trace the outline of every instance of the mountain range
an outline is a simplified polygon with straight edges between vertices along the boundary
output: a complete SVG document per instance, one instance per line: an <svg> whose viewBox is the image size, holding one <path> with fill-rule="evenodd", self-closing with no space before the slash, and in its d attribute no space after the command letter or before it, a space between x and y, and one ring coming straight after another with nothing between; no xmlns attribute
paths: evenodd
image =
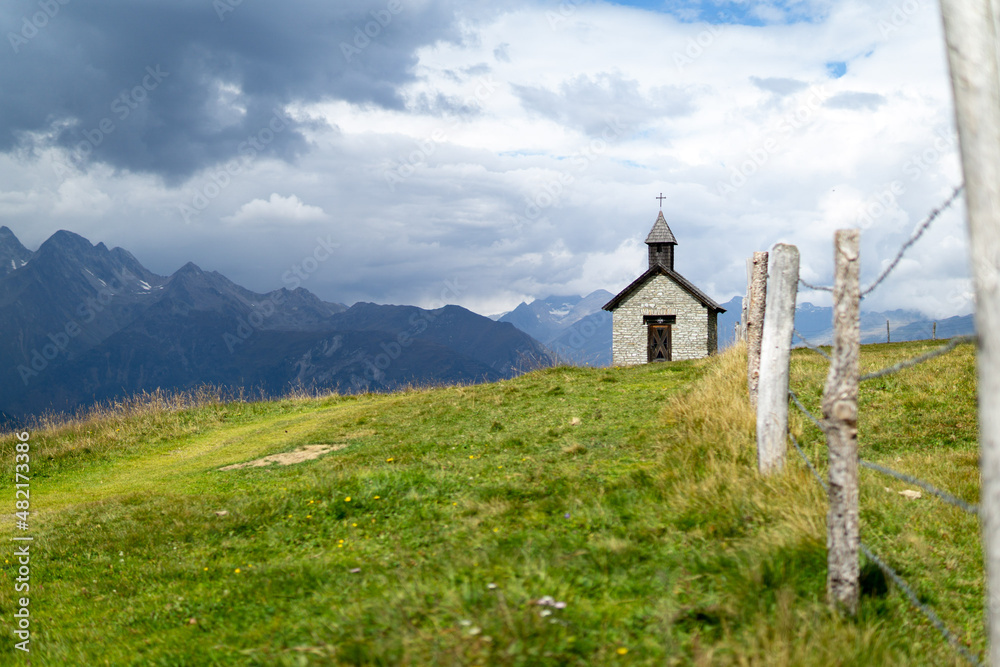
<svg viewBox="0 0 1000 667"><path fill-rule="evenodd" d="M353 392L386 391L412 384L468 383L506 378L533 367L558 363L594 366L611 365L611 315L600 308L614 295L601 289L584 296L553 296L518 305L514 310L488 318L454 305L431 310L408 306L330 303L299 287L258 294L189 262L170 276L157 276L123 248L109 249L66 230L55 233L34 252L24 247L9 228L0 226L0 422L48 411L67 411L92 403L155 388L186 390L204 384L280 395L292 387ZM861 311L862 343L885 342L888 319L893 342L931 338L934 322L917 311L894 310L885 312ZM802 302L796 309L796 329L813 344L828 344L832 338L832 309ZM734 297L719 318L720 349L732 343L741 312L741 297ZM974 332L972 314L938 321L936 335L943 338Z"/></svg>
<svg viewBox="0 0 1000 667"><path fill-rule="evenodd" d="M612 362L612 315L600 308L614 296L606 290L598 290L586 296L553 296L519 304L514 310L490 317L495 320L509 323L543 343L560 363L589 366L609 366ZM889 340L896 342L929 339L934 335L941 339L974 333L973 315L958 316L934 321L918 311L898 309L889 311L861 311L860 318L862 344L886 342L886 321L890 327ZM797 305L795 320L796 331L812 344L825 345L832 343L832 308L816 306L807 301ZM738 296L721 305L727 311L718 316L720 350L734 343L735 327L741 317L743 298ZM792 345L803 346L802 339L795 337Z"/></svg>
<svg viewBox="0 0 1000 667"><path fill-rule="evenodd" d="M32 253L5 227L0 227L0 419L13 420L47 411L69 411L91 403L158 388L185 390L206 384L278 395L293 387L350 392L385 391L411 384L467 383L505 379L534 366L553 364L552 355L538 342L509 323L496 322L455 305L429 310L414 307L357 303L352 306L326 302L301 287L257 294L190 262L166 278L148 270L126 250L95 244L72 232L58 231Z"/></svg>
<svg viewBox="0 0 1000 667"><path fill-rule="evenodd" d="M496 320L510 323L546 345L560 363L591 366L609 366L612 361L612 315L600 308L614 296L606 290L598 290L586 296L553 296L528 303L523 302L512 311L491 317ZM934 320L917 311L898 309L889 311L861 311L860 318L862 344L887 342L886 321L890 327L889 339L894 342L929 339L935 335L941 339L974 333L974 318L972 314ZM795 320L796 331L812 344L827 345L833 341L832 308L804 302L797 305ZM742 298L738 296L721 305L727 311L718 316L719 349L727 347L735 341L735 326L741 320ZM802 339L795 337L792 345L803 346Z"/></svg>
<svg viewBox="0 0 1000 667"><path fill-rule="evenodd" d="M561 363L586 366L609 366L612 361L612 314L601 309L614 295L605 290L597 290L585 296L552 296L527 303L523 302L510 312L493 316L497 321L509 323L546 345Z"/></svg>
<svg viewBox="0 0 1000 667"><path fill-rule="evenodd" d="M860 314L861 344L887 343L886 323L889 323L889 341L898 342L931 339L935 334L935 322L937 338L943 339L959 335L971 335L975 330L973 314L937 320L932 319L917 311L900 309L888 311L864 311L863 304ZM796 306L795 330L813 345L829 345L833 338L833 308L817 306L804 301ZM742 297L737 296L722 306L728 310L718 318L720 349L734 343L735 326L740 320L742 308ZM799 337L793 337L793 346L800 346L804 343Z"/></svg>

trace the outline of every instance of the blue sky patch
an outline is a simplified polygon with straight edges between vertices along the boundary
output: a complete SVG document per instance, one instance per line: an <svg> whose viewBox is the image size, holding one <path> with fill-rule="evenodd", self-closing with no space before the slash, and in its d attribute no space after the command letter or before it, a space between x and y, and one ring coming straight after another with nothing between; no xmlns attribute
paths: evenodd
<svg viewBox="0 0 1000 667"><path fill-rule="evenodd" d="M830 77L834 79L838 79L845 75L847 70L847 66L846 62L840 61L826 62L826 68Z"/></svg>
<svg viewBox="0 0 1000 667"><path fill-rule="evenodd" d="M760 26L780 24L809 23L817 22L823 19L822 15L813 12L803 3L792 0L778 0L768 3L722 0L608 0L613 4L634 7L672 15L684 22Z"/></svg>

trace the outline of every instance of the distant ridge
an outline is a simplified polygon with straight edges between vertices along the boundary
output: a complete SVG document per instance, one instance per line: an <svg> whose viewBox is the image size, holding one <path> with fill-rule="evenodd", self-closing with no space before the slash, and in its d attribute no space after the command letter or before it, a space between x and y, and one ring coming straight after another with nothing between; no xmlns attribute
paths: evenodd
<svg viewBox="0 0 1000 667"><path fill-rule="evenodd" d="M866 344L886 342L886 321L889 321L891 342L900 342L930 339L933 334L934 320L917 311L897 309L883 312L862 310L860 317L861 333L861 343ZM832 343L832 308L816 306L806 301L796 307L795 329L812 344L825 345ZM731 345L734 340L734 325L740 321L742 306L742 297L735 297L722 306L728 309L719 319L720 348ZM937 320L937 337L942 339L960 335L969 335L975 333L974 316L970 314ZM793 337L793 345L800 346L802 341Z"/></svg>
<svg viewBox="0 0 1000 667"><path fill-rule="evenodd" d="M611 365L612 318L610 313L602 310L602 306L615 295L602 289L583 296L552 296L527 303L522 302L514 310L497 317L498 321L509 323L546 345L558 358L560 362L588 366L607 366Z"/></svg>
<svg viewBox="0 0 1000 667"><path fill-rule="evenodd" d="M46 411L67 411L98 401L152 389L185 390L204 384L256 390L275 396L296 387L345 392L385 391L408 385L471 383L509 378L535 365L551 365L552 357L540 343L509 324L496 322L454 305L430 311L416 307L326 303L302 287L259 294L243 288L217 272L205 271L190 261L170 276L155 275L123 248L110 249L69 231L57 231L34 252L27 250L6 226L0 231L0 420L17 420Z"/></svg>

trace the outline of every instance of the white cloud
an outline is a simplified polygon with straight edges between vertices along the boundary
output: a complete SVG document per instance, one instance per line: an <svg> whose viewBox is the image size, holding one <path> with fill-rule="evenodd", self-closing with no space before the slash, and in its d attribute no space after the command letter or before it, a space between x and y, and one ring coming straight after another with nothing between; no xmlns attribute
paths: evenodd
<svg viewBox="0 0 1000 667"><path fill-rule="evenodd" d="M114 204L111 198L101 187L103 183L88 176L80 176L67 179L58 188L52 211L55 216L73 219L84 218L100 218L108 214L112 209Z"/></svg>
<svg viewBox="0 0 1000 667"><path fill-rule="evenodd" d="M852 91L844 91L837 94L825 101L825 105L831 108L864 111L875 111L886 102L885 96L875 93Z"/></svg>
<svg viewBox="0 0 1000 667"><path fill-rule="evenodd" d="M235 224L264 224L269 223L292 224L319 222L329 219L321 207L305 204L294 194L286 198L273 192L268 200L255 199L243 205L233 214L222 218L224 222Z"/></svg>
<svg viewBox="0 0 1000 667"><path fill-rule="evenodd" d="M10 191L8 192L0 192L0 216L8 217L25 215L36 211L41 198L37 192L26 192Z"/></svg>
<svg viewBox="0 0 1000 667"><path fill-rule="evenodd" d="M334 237L341 250L305 285L327 301L436 304L443 280L459 279L465 287L456 302L488 312L508 310L523 298L621 288L644 267L644 238L657 214L656 194L665 193L664 212L678 240L677 269L721 303L745 289L744 258L779 241L799 245L806 279L829 282L834 230L863 224L863 279L872 279L917 224L961 179L952 132L952 113L939 15L931 2L899 19L889 1L846 0L823 7L812 22L763 26L688 24L668 15L597 3L574 3L571 14L550 23L551 8L528 6L462 24L462 39L436 41L405 62L414 79L398 88L398 109L333 100L293 106L290 113L303 122L310 149L291 164L261 157L241 172L186 226L177 210L219 170L209 166L177 188L127 173L88 172L90 192L107 193L100 225L81 214L74 230L110 245L122 245L161 271L174 270L189 259L258 291L281 287L280 275L314 247L318 226ZM917 307L939 317L968 312L967 250L960 210L943 215L908 257L935 271L902 270L865 301L869 308ZM0 161L0 180L9 191L39 193L38 210L55 205L63 183L46 164L28 159ZM22 211L10 225L21 238L39 238L64 224ZM218 104L238 110L240 91L221 85ZM846 63L844 75L832 79L829 63ZM885 213L861 219L884 200ZM622 130L604 134L609 122Z"/></svg>

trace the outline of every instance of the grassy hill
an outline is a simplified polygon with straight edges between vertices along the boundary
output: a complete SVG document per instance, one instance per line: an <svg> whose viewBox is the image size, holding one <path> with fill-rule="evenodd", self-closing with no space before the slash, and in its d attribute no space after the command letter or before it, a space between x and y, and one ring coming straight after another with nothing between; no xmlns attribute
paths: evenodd
<svg viewBox="0 0 1000 667"><path fill-rule="evenodd" d="M554 368L489 385L271 402L170 401L156 397L32 433L32 663L38 665L568 665L963 665L929 624L867 564L862 611L856 620L833 615L825 604L825 496L792 449L785 473L763 480L756 475L752 414L745 397L745 354L736 348L714 359L626 369ZM861 455L930 480L973 503L978 495L973 349L964 345L952 355L862 388ZM903 574L974 651L982 651L982 568L977 521L931 498L911 501L897 494L907 486L862 470L862 538ZM4 665L24 660L11 638L17 566L6 549L0 575ZM812 351L793 353L793 386L810 408L817 406L826 367ZM314 443L337 448L319 459L286 466L219 468ZM929 342L866 346L861 367L872 370L933 346ZM795 416L793 426L813 460L822 465L826 454L817 430ZM0 457L12 467L15 439L0 439ZM0 535L5 541L16 531L8 518Z"/></svg>

